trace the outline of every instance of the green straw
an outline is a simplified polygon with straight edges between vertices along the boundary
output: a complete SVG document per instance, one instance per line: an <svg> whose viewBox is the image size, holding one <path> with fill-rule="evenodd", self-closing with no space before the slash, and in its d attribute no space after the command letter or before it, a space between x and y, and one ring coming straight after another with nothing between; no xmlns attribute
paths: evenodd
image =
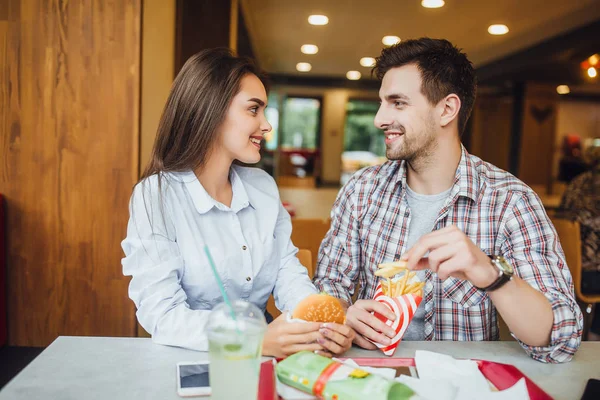
<svg viewBox="0 0 600 400"><path fill-rule="evenodd" d="M206 254L214 276L217 282L219 289L224 300L230 311L232 319L236 322L236 330L237 328L237 322L234 309L225 290L223 283L218 273L215 265L207 245L205 245L204 248Z"/></svg>
<svg viewBox="0 0 600 400"><path fill-rule="evenodd" d="M205 245L204 248L206 254L214 276L224 301L230 310L231 316L235 323L236 331L240 340L241 340L242 334L239 328L234 309L232 304L229 299L222 281L218 273L215 265L207 245ZM256 372L258 375L260 372L260 363Z"/></svg>

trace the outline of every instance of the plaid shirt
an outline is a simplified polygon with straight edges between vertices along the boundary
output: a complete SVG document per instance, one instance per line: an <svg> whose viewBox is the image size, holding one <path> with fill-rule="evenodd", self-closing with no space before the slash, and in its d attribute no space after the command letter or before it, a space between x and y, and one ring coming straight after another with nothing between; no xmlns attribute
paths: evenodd
<svg viewBox="0 0 600 400"><path fill-rule="evenodd" d="M516 275L546 296L552 306L554 317L550 345L546 347L533 347L519 341L521 345L534 359L545 362L564 362L570 360L580 345L583 322L581 311L575 300L572 279L556 232L536 194L526 185L510 174L469 154L464 149L450 194L437 219L434 231L449 225L457 226L488 255L501 254L513 265ZM374 273L379 263L392 261L399 258L407 249L405 243L412 215L406 197L406 167L404 161L389 161L382 165L366 168L355 174L339 193L331 213L331 227L320 247L317 271L314 280L317 288L351 303L357 282L360 286L359 299L373 299L377 283ZM488 295L474 287L470 282L450 277L443 282L431 270L426 270L426 284L424 290L425 340L486 341L499 339L497 312Z"/></svg>

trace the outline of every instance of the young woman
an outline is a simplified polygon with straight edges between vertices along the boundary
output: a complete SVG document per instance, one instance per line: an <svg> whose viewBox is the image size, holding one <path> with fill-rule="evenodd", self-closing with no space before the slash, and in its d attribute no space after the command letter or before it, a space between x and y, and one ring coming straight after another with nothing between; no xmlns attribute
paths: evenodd
<svg viewBox="0 0 600 400"><path fill-rule="evenodd" d="M324 355L341 354L351 346L354 332L344 325L287 322L285 311L291 311L299 301L317 291L296 256L297 250L290 241L291 223L289 215L282 206L274 180L262 170L240 166L235 163L253 164L260 160L261 140L271 127L265 117L267 95L260 73L251 61L233 56L228 49L204 50L190 58L175 79L161 119L151 159L132 195L127 237L122 244L126 257L122 261L124 274L132 276L128 294L136 304L138 320L157 343L201 350L208 350L205 328L211 308L223 301L204 249L207 244L229 297L246 300L264 310L269 296L273 293L278 308L285 312L269 325L265 335L263 355L284 356L303 350L314 351Z"/></svg>

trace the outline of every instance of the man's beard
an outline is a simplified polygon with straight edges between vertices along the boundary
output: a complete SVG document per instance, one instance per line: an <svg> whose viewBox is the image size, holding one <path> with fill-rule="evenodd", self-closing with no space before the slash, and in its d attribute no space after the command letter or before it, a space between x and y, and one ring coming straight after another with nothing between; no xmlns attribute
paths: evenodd
<svg viewBox="0 0 600 400"><path fill-rule="evenodd" d="M389 130L402 132L403 145L394 147L394 143L386 146L386 157L390 160L394 161L401 160L405 160L412 164L421 162L420 160L424 161L430 158L437 146L435 131L435 127L432 118L426 121L423 131L407 135L405 127L401 125L395 125L388 127Z"/></svg>

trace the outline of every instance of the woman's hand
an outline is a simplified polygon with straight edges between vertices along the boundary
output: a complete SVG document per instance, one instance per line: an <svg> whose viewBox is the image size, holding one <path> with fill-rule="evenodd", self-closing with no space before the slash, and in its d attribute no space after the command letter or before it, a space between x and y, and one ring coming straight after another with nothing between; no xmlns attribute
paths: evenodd
<svg viewBox="0 0 600 400"><path fill-rule="evenodd" d="M292 322L288 322L286 318L287 313L284 313L268 325L263 344L263 356L286 357L301 351L309 351L324 355L326 351L322 345L317 341L324 339L320 331L321 323L313 322L308 323Z"/></svg>
<svg viewBox="0 0 600 400"><path fill-rule="evenodd" d="M321 345L328 354L324 354L320 351L317 353L328 356L335 355L340 355L347 351L350 348L355 337L355 331L347 325L342 325L335 323L325 323L321 325L319 332L321 333L322 337L317 338L317 343Z"/></svg>

